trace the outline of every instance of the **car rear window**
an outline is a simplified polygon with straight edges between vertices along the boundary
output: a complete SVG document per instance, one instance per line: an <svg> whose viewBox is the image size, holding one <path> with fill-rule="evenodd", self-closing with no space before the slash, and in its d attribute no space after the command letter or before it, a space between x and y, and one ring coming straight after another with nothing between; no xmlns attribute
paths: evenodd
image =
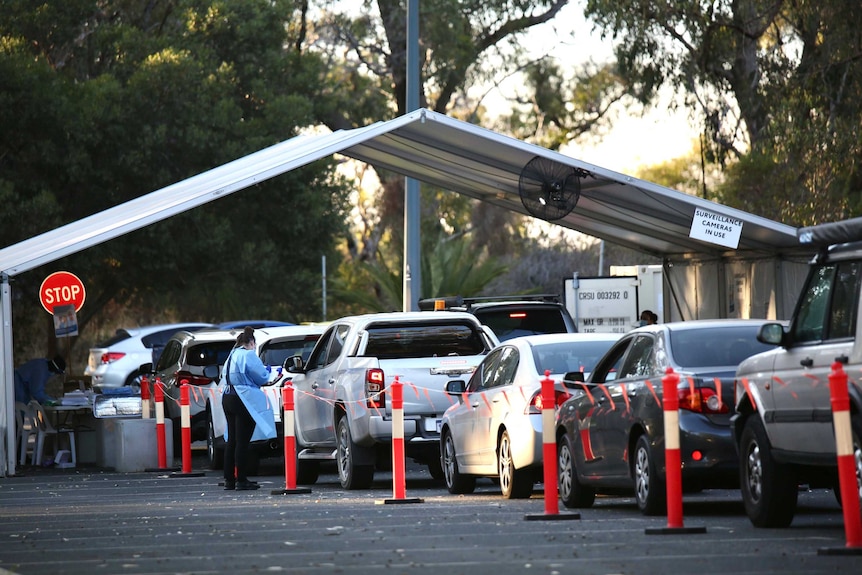
<svg viewBox="0 0 862 575"><path fill-rule="evenodd" d="M671 345L674 357L679 365L684 368L694 368L720 366L736 366L748 357L774 348L775 346L759 342L756 337L760 325L751 326L719 327L710 329L682 330L670 332Z"/></svg>
<svg viewBox="0 0 862 575"><path fill-rule="evenodd" d="M120 342L130 338L132 336L124 329L118 329L112 337L100 343L96 343L96 347L100 348L104 348L113 346Z"/></svg>
<svg viewBox="0 0 862 575"><path fill-rule="evenodd" d="M234 347L236 342L232 340L223 342L208 342L190 346L187 352L185 361L187 365L191 366L204 367L210 365L223 365L231 351Z"/></svg>
<svg viewBox="0 0 862 575"><path fill-rule="evenodd" d="M474 312L477 318L497 335L498 339L502 341L521 336L550 333L565 333L569 331L562 311L558 308L509 308L502 309L478 309Z"/></svg>
<svg viewBox="0 0 862 575"><path fill-rule="evenodd" d="M456 355L478 355L485 352L484 342L480 334L473 325L462 323L440 323L438 324L389 324L371 325L368 329L368 341L364 355L381 359L391 359L429 357L442 357Z"/></svg>
<svg viewBox="0 0 862 575"><path fill-rule="evenodd" d="M533 348L533 358L539 374L543 374L546 369L552 373L561 374L578 371L584 373L591 373L598 362L611 347L615 341L580 341L578 342L565 342L540 345Z"/></svg>

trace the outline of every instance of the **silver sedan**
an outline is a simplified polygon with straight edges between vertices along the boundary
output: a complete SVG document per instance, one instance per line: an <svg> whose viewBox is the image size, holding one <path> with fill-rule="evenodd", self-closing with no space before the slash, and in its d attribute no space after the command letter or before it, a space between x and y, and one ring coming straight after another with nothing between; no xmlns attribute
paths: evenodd
<svg viewBox="0 0 862 575"><path fill-rule="evenodd" d="M447 384L446 391L453 399L453 404L444 414L441 425L441 462L448 489L452 494L469 493L474 490L477 477L498 477L504 498L526 498L531 495L533 484L542 477L542 411L541 382L547 369L555 382L556 406L561 405L569 396L562 382L566 373L577 372L586 377L596 363L621 335L608 333L562 333L519 337L508 340L491 351L477 368L469 381L455 380Z"/></svg>

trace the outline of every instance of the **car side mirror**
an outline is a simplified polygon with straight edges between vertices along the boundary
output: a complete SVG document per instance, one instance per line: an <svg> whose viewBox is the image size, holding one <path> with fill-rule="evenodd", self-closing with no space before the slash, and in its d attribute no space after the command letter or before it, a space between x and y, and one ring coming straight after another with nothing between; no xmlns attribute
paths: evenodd
<svg viewBox="0 0 862 575"><path fill-rule="evenodd" d="M578 384L582 384L585 380L583 372L577 371L568 372L564 375L563 382L564 387L571 389L579 388Z"/></svg>
<svg viewBox="0 0 862 575"><path fill-rule="evenodd" d="M776 345L780 345L783 343L784 335L784 327L779 323L766 323L760 327L760 329L757 335L757 339L762 343Z"/></svg>
<svg viewBox="0 0 862 575"><path fill-rule="evenodd" d="M206 365L203 370L203 375L207 378L214 381L218 380L220 375L219 372L220 370L218 365Z"/></svg>
<svg viewBox="0 0 862 575"><path fill-rule="evenodd" d="M452 395L461 395L465 393L466 389L466 384L464 380L451 380L446 383L445 390L446 393Z"/></svg>
<svg viewBox="0 0 862 575"><path fill-rule="evenodd" d="M141 364L138 369L139 373L144 374L148 374L153 373L153 364L151 363L144 363L146 364Z"/></svg>
<svg viewBox="0 0 862 575"><path fill-rule="evenodd" d="M283 367L287 372L292 373L301 373L303 370L303 364L301 356L295 355L285 359Z"/></svg>

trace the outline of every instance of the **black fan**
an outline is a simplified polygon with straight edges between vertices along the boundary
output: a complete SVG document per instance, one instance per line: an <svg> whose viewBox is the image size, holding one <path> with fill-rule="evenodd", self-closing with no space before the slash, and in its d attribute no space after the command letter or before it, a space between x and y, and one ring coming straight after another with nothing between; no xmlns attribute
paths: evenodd
<svg viewBox="0 0 862 575"><path fill-rule="evenodd" d="M519 192L522 203L528 212L532 215L547 221L551 221L563 218L573 210L579 199L581 173L574 168L540 156L536 156L527 163L520 174L519 183Z"/></svg>

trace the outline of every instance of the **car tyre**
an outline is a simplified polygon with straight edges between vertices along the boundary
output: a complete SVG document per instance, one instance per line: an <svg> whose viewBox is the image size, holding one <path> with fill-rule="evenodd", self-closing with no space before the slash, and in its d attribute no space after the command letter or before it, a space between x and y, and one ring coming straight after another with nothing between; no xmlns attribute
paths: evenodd
<svg viewBox="0 0 862 575"><path fill-rule="evenodd" d="M337 462L340 482L343 488L348 490L365 489L369 488L373 482L374 470L374 465L358 465L355 460L355 456L361 448L352 441L348 422L346 417L342 417L337 423Z"/></svg>
<svg viewBox="0 0 862 575"><path fill-rule="evenodd" d="M498 475L503 497L507 499L525 499L531 497L533 486L533 476L530 469L516 469L514 463L512 455L512 444L508 432L503 430L498 447Z"/></svg>
<svg viewBox="0 0 862 575"><path fill-rule="evenodd" d="M441 465L448 491L452 494L466 494L471 493L475 490L476 480L475 476L469 476L461 474L457 462L454 441L450 433L448 431L444 433L443 446L441 453Z"/></svg>
<svg viewBox="0 0 862 575"><path fill-rule="evenodd" d="M649 441L646 435L641 435L636 442L633 466L633 475L635 482L635 496L638 507L644 515L651 516L662 514L666 512L666 488L663 481L659 478Z"/></svg>
<svg viewBox="0 0 862 575"><path fill-rule="evenodd" d="M299 458L299 454L302 452L303 448L297 441L295 449L296 465L295 464L296 474L296 483L300 485L311 485L316 483L319 477L320 471L320 462L315 460L304 460Z"/></svg>
<svg viewBox="0 0 862 575"><path fill-rule="evenodd" d="M207 408L207 423L208 427L207 442L207 452L209 467L212 470L218 470L223 469L224 463L224 440L215 436L214 426L211 411Z"/></svg>
<svg viewBox="0 0 862 575"><path fill-rule="evenodd" d="M558 490L560 498L566 508L588 508L592 506L596 497L595 490L580 483L575 462L575 453L569 435L563 435L559 440L557 445L558 465Z"/></svg>
<svg viewBox="0 0 862 575"><path fill-rule="evenodd" d="M772 528L789 526L792 521L797 503L798 491L797 481L792 469L788 466L777 463L771 455L771 446L760 418L756 414L749 417L745 422L740 442L740 482L743 502L747 514L753 526Z"/></svg>

